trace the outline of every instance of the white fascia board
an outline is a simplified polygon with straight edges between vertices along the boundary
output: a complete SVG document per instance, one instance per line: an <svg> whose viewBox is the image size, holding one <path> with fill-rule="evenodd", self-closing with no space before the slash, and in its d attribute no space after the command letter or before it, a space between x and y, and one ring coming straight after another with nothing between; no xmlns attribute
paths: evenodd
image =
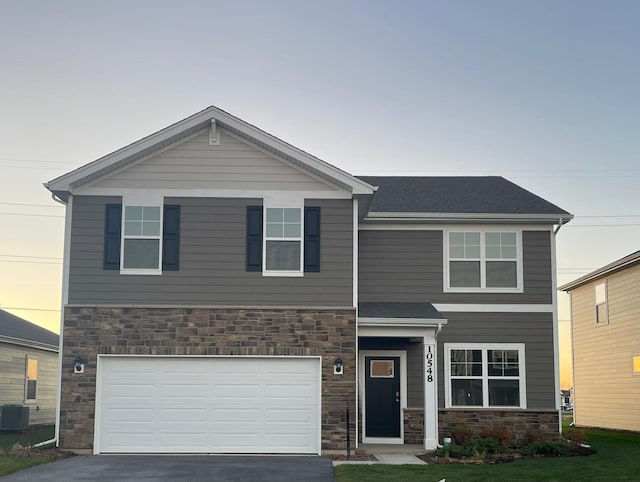
<svg viewBox="0 0 640 482"><path fill-rule="evenodd" d="M59 349L58 346L29 340L0 335L0 342L3 343L35 349L40 350L58 353Z"/></svg>
<svg viewBox="0 0 640 482"><path fill-rule="evenodd" d="M439 220L439 223L429 222L425 220L418 222L412 222L369 222L364 224L360 224L358 229L362 231L418 231L423 230L427 231L464 230L468 231L473 230L481 230L485 231L496 230L504 230L506 224L509 230L532 231L553 231L553 224L523 223L500 223L492 222L484 223L480 220L476 220L465 222L458 220L445 224L443 220Z"/></svg>
<svg viewBox="0 0 640 482"><path fill-rule="evenodd" d="M639 257L635 257L619 264L617 264L606 269L597 270L591 273L558 287L558 290L569 292L575 288L604 277L612 273L626 268L632 265L640 263L640 255Z"/></svg>
<svg viewBox="0 0 640 482"><path fill-rule="evenodd" d="M90 163L80 167L45 184L46 188L52 191L69 191L72 184L76 183L84 178L108 168L110 166L119 162L136 153L152 147L156 144L163 142L184 131L197 126L202 123L211 118L209 108L202 111L174 124L111 153Z"/></svg>
<svg viewBox="0 0 640 482"><path fill-rule="evenodd" d="M115 164L141 151L148 149L181 133L213 119L223 125L228 126L259 142L263 143L284 154L299 160L320 172L341 182L351 187L353 194L373 194L374 187L363 181L269 134L264 131L212 106L204 110L112 153L51 181L45 185L50 191L69 191L72 185L91 175L106 169Z"/></svg>
<svg viewBox="0 0 640 482"><path fill-rule="evenodd" d="M417 212L369 212L365 218L365 221L426 221L428 220L438 222L480 222L484 223L497 222L513 222L565 224L573 219L573 215L529 214L484 213L439 213Z"/></svg>
<svg viewBox="0 0 640 482"><path fill-rule="evenodd" d="M451 303L433 303L434 308L440 312L461 312L484 313L489 313L493 312L498 313L553 313L555 309L554 304L495 304Z"/></svg>
<svg viewBox="0 0 640 482"><path fill-rule="evenodd" d="M412 318L377 318L359 317L357 322L358 326L396 327L436 327L447 324L447 319L434 319Z"/></svg>
<svg viewBox="0 0 640 482"><path fill-rule="evenodd" d="M305 199L352 199L351 194L345 191L284 191L262 190L222 189L192 189L188 188L176 189L166 189L162 188L150 189L124 188L97 188L89 186L82 186L74 189L74 195L113 196L118 196L127 197L142 192L147 192L150 196L155 193L160 194L164 197L211 197L240 198L261 199L282 196L304 200Z"/></svg>

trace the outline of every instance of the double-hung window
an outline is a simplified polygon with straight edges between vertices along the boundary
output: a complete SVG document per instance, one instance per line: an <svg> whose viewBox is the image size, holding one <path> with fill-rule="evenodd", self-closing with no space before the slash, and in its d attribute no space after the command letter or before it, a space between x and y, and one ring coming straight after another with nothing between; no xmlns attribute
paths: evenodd
<svg viewBox="0 0 640 482"><path fill-rule="evenodd" d="M165 271L177 271L179 267L180 235L180 205L162 204L162 199L158 199L158 204L131 201L120 204L106 204L105 210L103 270L117 270L122 274L158 275Z"/></svg>
<svg viewBox="0 0 640 482"><path fill-rule="evenodd" d="M596 284L595 289L595 320L597 325L608 324L608 314L607 291L607 282Z"/></svg>
<svg viewBox="0 0 640 482"><path fill-rule="evenodd" d="M446 360L445 373L447 382L445 401L447 407L464 407L471 406L488 408L493 407L509 407L526 408L525 365L524 344L497 344L493 345L475 344L445 344L445 354Z"/></svg>
<svg viewBox="0 0 640 482"><path fill-rule="evenodd" d="M502 291L506 292L522 290L521 233L512 231L461 231L445 231L445 291Z"/></svg>
<svg viewBox="0 0 640 482"><path fill-rule="evenodd" d="M264 257L265 274L270 272L285 273L302 273L303 248L302 237L302 208L276 208L266 207L265 212L265 241Z"/></svg>
<svg viewBox="0 0 640 482"><path fill-rule="evenodd" d="M122 248L122 260L121 265L123 271L133 270L138 271L160 271L162 239L161 206L142 206L124 205Z"/></svg>

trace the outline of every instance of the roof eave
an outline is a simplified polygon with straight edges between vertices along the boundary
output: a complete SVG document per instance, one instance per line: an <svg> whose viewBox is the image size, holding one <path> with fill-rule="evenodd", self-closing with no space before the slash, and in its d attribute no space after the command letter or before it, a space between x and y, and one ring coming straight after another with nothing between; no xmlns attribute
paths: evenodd
<svg viewBox="0 0 640 482"><path fill-rule="evenodd" d="M565 291L571 291L571 290L602 278L612 273L619 271L635 264L640 263L640 254L637 256L632 258L611 266L597 270L575 280L558 287L558 290Z"/></svg>
<svg viewBox="0 0 640 482"><path fill-rule="evenodd" d="M47 351L58 352L60 348L56 345L53 345L46 343L39 342L6 336L4 335L0 335L0 343L5 343L43 350Z"/></svg>
<svg viewBox="0 0 640 482"><path fill-rule="evenodd" d="M516 222L550 224L559 224L563 225L569 222L574 216L568 213L560 214L519 214L497 213L441 213L419 212L369 212L365 218L365 221L397 221L409 222L413 221L426 222L464 222L503 223L507 222L511 223Z"/></svg>
<svg viewBox="0 0 640 482"><path fill-rule="evenodd" d="M348 186L353 194L364 194L373 195L375 188L367 183L317 158L218 108L211 106L204 110L88 164L48 182L45 187L60 197L64 197L64 193L72 193L74 185L81 183L84 179L108 173L111 166L117 165L141 152L168 141L174 138L178 139L183 132L199 127L206 128L205 123L213 119L265 144L286 155L297 159L324 174Z"/></svg>

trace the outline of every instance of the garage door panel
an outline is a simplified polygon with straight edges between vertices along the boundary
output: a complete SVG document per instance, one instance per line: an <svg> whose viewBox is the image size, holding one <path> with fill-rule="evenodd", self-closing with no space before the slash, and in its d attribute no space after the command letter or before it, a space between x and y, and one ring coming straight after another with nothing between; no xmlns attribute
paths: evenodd
<svg viewBox="0 0 640 482"><path fill-rule="evenodd" d="M130 357L102 356L99 370L100 387L96 431L97 451L105 453L319 453L320 363L319 358L255 357Z"/></svg>

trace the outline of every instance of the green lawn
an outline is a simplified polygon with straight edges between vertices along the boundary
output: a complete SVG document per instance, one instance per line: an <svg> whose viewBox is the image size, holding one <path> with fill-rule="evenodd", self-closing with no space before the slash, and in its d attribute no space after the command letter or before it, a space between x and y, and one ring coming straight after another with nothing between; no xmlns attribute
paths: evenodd
<svg viewBox="0 0 640 482"><path fill-rule="evenodd" d="M8 452L13 446L17 442L24 446L52 439L54 436L54 426L50 425L48 426L32 426L29 430L22 432L0 432L0 448ZM5 475L37 465L47 462L47 458L25 458L0 455L0 476Z"/></svg>
<svg viewBox="0 0 640 482"><path fill-rule="evenodd" d="M341 465L336 467L336 474L339 482L362 481L437 481L445 478L447 482L474 481L510 482L515 481L556 481L560 482L573 481L640 481L640 434L617 433L600 430L586 430L587 442L597 450L597 454L586 457L547 458L518 460L513 462L494 465L450 465L401 466L379 465Z"/></svg>

